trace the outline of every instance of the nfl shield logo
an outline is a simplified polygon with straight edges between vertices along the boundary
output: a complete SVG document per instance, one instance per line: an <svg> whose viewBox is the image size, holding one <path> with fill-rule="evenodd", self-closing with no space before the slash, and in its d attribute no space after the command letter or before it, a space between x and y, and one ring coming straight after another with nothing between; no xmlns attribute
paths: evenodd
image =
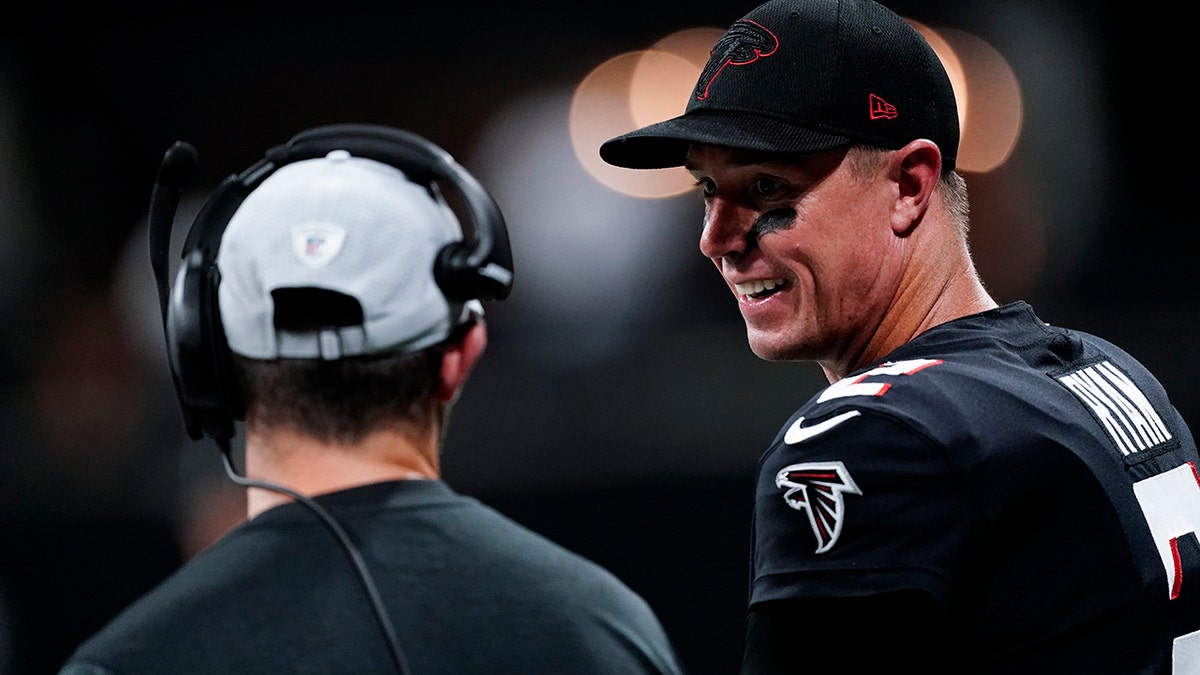
<svg viewBox="0 0 1200 675"><path fill-rule="evenodd" d="M308 222L292 227L292 242L293 250L298 260L307 266L314 269L325 266L340 252L345 238L345 230L338 225L327 223Z"/></svg>

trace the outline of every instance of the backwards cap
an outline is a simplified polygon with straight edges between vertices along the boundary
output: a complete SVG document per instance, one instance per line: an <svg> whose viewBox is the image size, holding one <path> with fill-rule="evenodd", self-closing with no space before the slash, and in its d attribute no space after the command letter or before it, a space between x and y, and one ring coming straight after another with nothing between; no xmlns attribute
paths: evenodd
<svg viewBox="0 0 1200 675"><path fill-rule="evenodd" d="M955 96L944 66L921 34L894 12L871 0L769 0L733 24L716 43L683 115L612 138L601 145L600 155L607 163L628 168L663 168L683 165L690 142L777 153L821 151L856 142L894 150L919 137L934 141L942 153L944 170L954 168L959 141L959 126Z"/></svg>
<svg viewBox="0 0 1200 675"><path fill-rule="evenodd" d="M434 280L434 261L443 245L463 238L460 224L447 204L422 185L409 181L401 170L375 160L351 156L346 150L334 150L325 157L294 162L278 169L248 195L231 218L223 234L216 262L222 279L218 290L221 320L231 351L250 358L336 358L393 351L411 352L440 342L473 313L483 313L479 301L449 302ZM283 313L312 320L327 316L316 326L299 324Z"/></svg>

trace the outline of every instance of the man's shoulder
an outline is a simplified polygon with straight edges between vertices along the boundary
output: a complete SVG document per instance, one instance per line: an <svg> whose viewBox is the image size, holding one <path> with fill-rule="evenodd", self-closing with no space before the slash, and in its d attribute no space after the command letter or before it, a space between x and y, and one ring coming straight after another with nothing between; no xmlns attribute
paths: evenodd
<svg viewBox="0 0 1200 675"><path fill-rule="evenodd" d="M255 593L233 593L234 588L253 588L256 593L270 593L256 581L274 576L246 564L246 555L256 549L256 541L236 529L189 560L173 573L121 610L77 648L69 664L74 675L107 672L97 664L134 663L149 671L175 645L192 642L188 637L201 630L210 632L222 622L213 620L223 612L233 612L238 603L230 601Z"/></svg>
<svg viewBox="0 0 1200 675"><path fill-rule="evenodd" d="M186 597L176 591L184 585L177 573L140 597L114 617L79 646L59 675L105 675L115 672L99 664L124 663L140 663L145 668L156 662L155 649L179 639L180 635L187 634L190 623L188 607L190 602L178 602Z"/></svg>
<svg viewBox="0 0 1200 675"><path fill-rule="evenodd" d="M1023 437L1047 433L1048 427L1065 422L1049 413L1047 405L1065 402L1067 393L1045 371L1000 349L988 350L937 350L924 355L888 361L837 381L811 397L785 423L775 438L776 446L793 445L804 439L808 448L830 444L878 447L880 452L898 445L971 448L982 454ZM853 423L846 423L853 417L860 418Z"/></svg>
<svg viewBox="0 0 1200 675"><path fill-rule="evenodd" d="M62 666L56 675L115 675L115 671L103 666L97 664L84 661L70 661Z"/></svg>
<svg viewBox="0 0 1200 675"><path fill-rule="evenodd" d="M998 359L989 360L977 354L952 354L934 353L929 355L888 361L834 382L810 398L797 412L811 418L823 416L848 406L901 417L944 409L947 404L971 402L983 405L988 398L1046 384L1030 370Z"/></svg>

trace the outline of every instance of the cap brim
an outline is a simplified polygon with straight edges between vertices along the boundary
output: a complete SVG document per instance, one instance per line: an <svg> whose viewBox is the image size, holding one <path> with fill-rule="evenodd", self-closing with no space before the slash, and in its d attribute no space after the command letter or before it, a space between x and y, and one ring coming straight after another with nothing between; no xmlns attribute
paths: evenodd
<svg viewBox="0 0 1200 675"><path fill-rule="evenodd" d="M851 143L851 137L835 132L820 131L758 115L726 111L697 111L635 130L608 140L600 146L599 153L604 161L615 166L634 169L656 169L683 166L690 143L697 143L742 149L778 153L812 152L831 149Z"/></svg>

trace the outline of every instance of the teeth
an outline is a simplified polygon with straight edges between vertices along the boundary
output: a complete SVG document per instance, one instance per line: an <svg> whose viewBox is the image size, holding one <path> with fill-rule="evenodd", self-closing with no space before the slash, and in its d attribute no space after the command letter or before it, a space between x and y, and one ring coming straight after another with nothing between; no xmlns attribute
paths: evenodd
<svg viewBox="0 0 1200 675"><path fill-rule="evenodd" d="M751 282L734 284L735 291L740 295L752 296L767 291L772 290L784 284L782 277L777 279L772 279L756 280Z"/></svg>

